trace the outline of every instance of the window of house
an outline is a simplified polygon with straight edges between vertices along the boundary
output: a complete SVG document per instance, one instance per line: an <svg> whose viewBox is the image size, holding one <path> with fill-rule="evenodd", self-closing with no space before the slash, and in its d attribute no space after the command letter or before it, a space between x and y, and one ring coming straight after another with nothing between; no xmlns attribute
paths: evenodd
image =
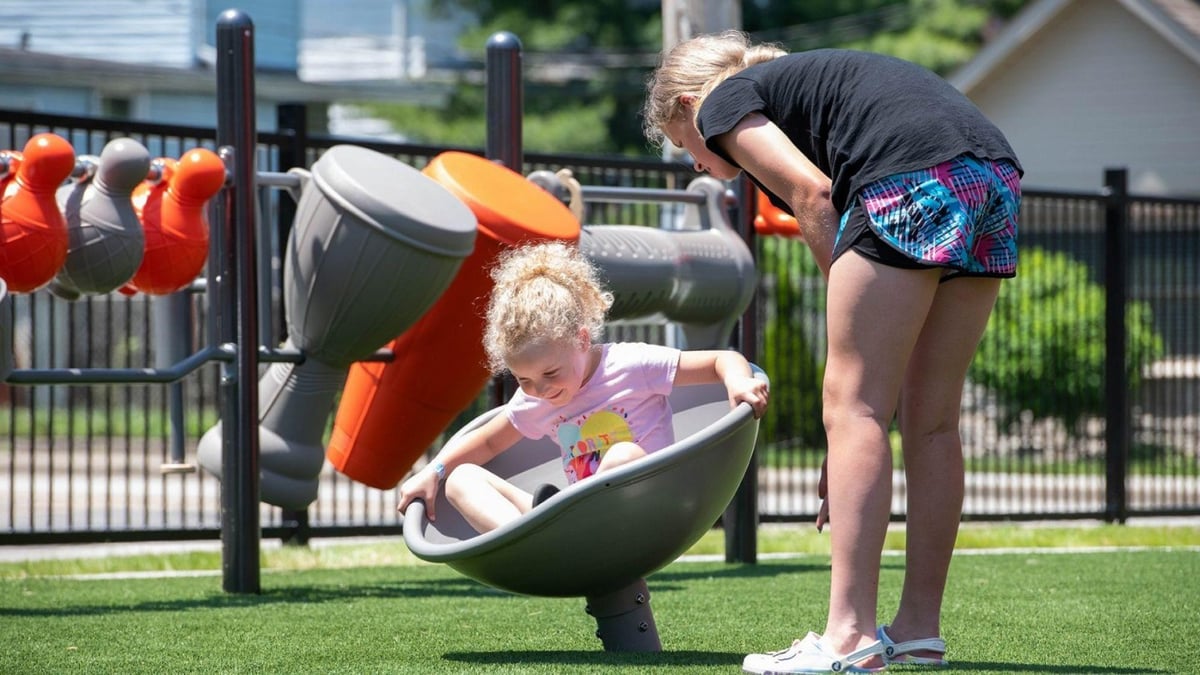
<svg viewBox="0 0 1200 675"><path fill-rule="evenodd" d="M132 101L129 97L102 96L100 100L100 112L102 116L111 118L124 119L130 119L132 115Z"/></svg>

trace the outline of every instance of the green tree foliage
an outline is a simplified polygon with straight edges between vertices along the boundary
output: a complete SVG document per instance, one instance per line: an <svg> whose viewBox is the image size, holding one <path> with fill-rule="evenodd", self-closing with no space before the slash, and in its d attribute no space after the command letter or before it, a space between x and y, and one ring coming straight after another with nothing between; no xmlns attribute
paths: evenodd
<svg viewBox="0 0 1200 675"><path fill-rule="evenodd" d="M952 0L917 0L910 3L914 18L909 28L903 31L877 33L865 39L851 42L847 47L889 54L922 64L936 72L947 72L970 59L978 46L980 33L989 20L989 13L986 7L968 5Z"/></svg>
<svg viewBox="0 0 1200 675"><path fill-rule="evenodd" d="M969 379L988 388L1002 408L1005 423L1014 422L1022 412L1029 411L1037 418L1058 418L1073 433L1079 433L1081 420L1089 416L1098 416L1104 413L1105 315L1105 290L1090 279L1088 267L1066 255L1032 247L1022 251L1018 277L1005 282L970 371ZM1153 327L1151 311L1146 302L1129 302L1126 314L1127 347L1126 368L1131 390L1139 386L1143 367L1163 354L1163 340Z"/></svg>
<svg viewBox="0 0 1200 675"><path fill-rule="evenodd" d="M479 18L479 24L461 37L460 47L482 60L488 37L500 30L513 32L522 42L526 75L523 140L529 151L645 155L656 152L643 140L639 116L646 77L655 64L662 40L661 3L642 0L568 0L557 2L527 2L523 0L448 0L439 7L462 9ZM969 60L989 32L1029 0L807 0L803 2L748 0L742 3L743 26L756 40L775 42L792 51L822 47L848 47L891 54L920 63L944 74ZM443 109L433 110L413 105L365 104L372 114L389 119L397 131L416 142L482 147L486 128L483 86L464 77ZM546 66L570 63L578 75L565 79L551 76Z"/></svg>
<svg viewBox="0 0 1200 675"><path fill-rule="evenodd" d="M484 91L481 87L459 86L451 95L445 108L440 109L404 104L373 103L365 106L376 116L390 120L394 128L414 142L473 148L483 148L486 142L486 128L481 111L485 109ZM555 108L538 105L546 100L535 96L532 101L526 100L526 118L522 130L524 147L528 150L549 152L564 151L598 154L613 152L608 131L613 105L612 100L601 100L590 103L568 101Z"/></svg>
<svg viewBox="0 0 1200 675"><path fill-rule="evenodd" d="M604 154L643 154L647 151L636 113L641 104L644 78L653 63L653 53L662 38L660 3L619 0L586 0L566 2L520 2L509 0L448 0L441 8L456 7L478 17L480 23L460 38L460 48L483 61L488 38L499 30L514 33L522 43L525 70L523 144L529 151ZM477 147L484 145L486 126L483 86L462 80L444 110L431 110L411 105L366 105L372 113L390 120L396 130L414 141ZM563 80L552 75L534 76L564 62L572 65L580 76Z"/></svg>

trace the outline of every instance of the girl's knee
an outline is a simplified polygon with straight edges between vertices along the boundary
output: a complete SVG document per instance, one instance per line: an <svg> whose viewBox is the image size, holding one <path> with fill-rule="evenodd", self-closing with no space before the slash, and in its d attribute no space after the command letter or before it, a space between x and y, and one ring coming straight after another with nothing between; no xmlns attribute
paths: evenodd
<svg viewBox="0 0 1200 675"><path fill-rule="evenodd" d="M647 455L644 449L635 443L622 441L615 444L608 449L605 453L598 468L598 471L608 470L640 459Z"/></svg>
<svg viewBox="0 0 1200 675"><path fill-rule="evenodd" d="M463 464L454 468L446 477L444 488L447 499L453 502L460 498L474 493L482 485L487 483L487 472L480 466L473 464Z"/></svg>

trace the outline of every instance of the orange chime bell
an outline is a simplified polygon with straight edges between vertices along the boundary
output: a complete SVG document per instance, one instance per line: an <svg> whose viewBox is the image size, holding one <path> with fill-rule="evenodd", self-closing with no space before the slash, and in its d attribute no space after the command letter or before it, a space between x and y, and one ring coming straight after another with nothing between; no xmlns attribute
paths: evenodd
<svg viewBox="0 0 1200 675"><path fill-rule="evenodd" d="M199 148L188 151L178 161L168 158L155 159L154 165L160 172L158 180L145 180L133 190L132 202L143 226L145 238L145 253L139 269L121 291L128 294L139 291L152 295L166 295L185 288L202 270L208 254L209 228L204 205L223 187L226 177L226 169L221 159L211 150Z"/></svg>
<svg viewBox="0 0 1200 675"><path fill-rule="evenodd" d="M50 132L34 135L26 144L22 152L11 151L0 154L0 159L7 168L7 173L0 181L0 263L0 278L4 278L10 292L19 293L32 292L51 281L65 262L68 248L68 235L65 219L56 201L56 191L75 168L75 154L70 142Z"/></svg>

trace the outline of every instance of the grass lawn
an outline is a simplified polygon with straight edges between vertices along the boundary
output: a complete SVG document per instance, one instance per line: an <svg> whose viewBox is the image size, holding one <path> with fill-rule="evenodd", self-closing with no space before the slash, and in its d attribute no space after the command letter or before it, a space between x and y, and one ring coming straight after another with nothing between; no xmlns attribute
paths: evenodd
<svg viewBox="0 0 1200 675"><path fill-rule="evenodd" d="M798 528L764 527L760 532L761 561L755 565L678 561L648 578L654 614L665 651L653 654L604 653L580 599L531 598L500 593L464 578L447 567L415 561L399 541L263 551L262 594L248 596L222 593L219 552L9 563L0 565L0 673L534 673L591 672L735 673L745 652L782 647L798 634L822 628L829 582L827 537ZM1200 527L1028 527L967 525L953 566L944 614L944 629L954 670L981 673L1196 673L1200 603ZM903 569L903 556L885 555L881 584L882 619L896 606ZM721 552L720 532L711 534L693 552ZM159 570L201 570L201 576L160 576ZM127 573L124 577L61 577L94 572ZM902 538L891 536L887 549L902 547ZM801 552L775 558L777 548Z"/></svg>

